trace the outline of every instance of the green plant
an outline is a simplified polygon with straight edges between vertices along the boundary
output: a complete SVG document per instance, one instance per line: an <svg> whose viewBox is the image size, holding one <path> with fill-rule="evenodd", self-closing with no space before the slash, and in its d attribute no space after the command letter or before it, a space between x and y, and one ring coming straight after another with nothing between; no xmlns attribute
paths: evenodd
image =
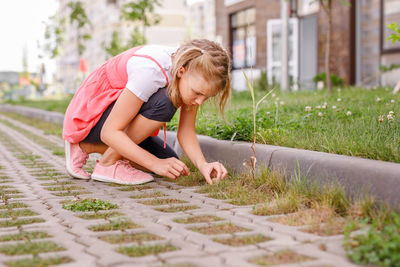
<svg viewBox="0 0 400 267"><path fill-rule="evenodd" d="M106 202L102 200L96 199L85 199L81 200L78 200L71 203L63 204L63 208L68 210L75 211L92 211L96 212L100 210L108 210L118 208L118 205L110 203L109 201Z"/></svg>
<svg viewBox="0 0 400 267"><path fill-rule="evenodd" d="M381 229L379 219L375 219L373 223L367 231L363 234L351 236L349 230L345 232L344 246L348 257L356 263L361 264L377 264L380 266L391 267L400 266L400 215L397 213L392 213L390 218L386 222L384 226Z"/></svg>
<svg viewBox="0 0 400 267"><path fill-rule="evenodd" d="M340 77L335 74L331 74L330 76L331 78L332 86L344 86L345 84L345 83L344 79ZM318 73L313 79L313 81L315 84L319 82L319 81L323 81L325 85L327 83L326 78L326 73L324 72L320 72L322 73Z"/></svg>
<svg viewBox="0 0 400 267"><path fill-rule="evenodd" d="M400 41L400 26L396 23L391 23L393 24L388 24L387 27L394 32L387 38L387 40L391 40L393 45L396 41Z"/></svg>
<svg viewBox="0 0 400 267"><path fill-rule="evenodd" d="M256 154L255 147L257 130L256 127L256 116L258 107L266 98L273 90L272 90L266 94L256 103L254 90L252 85L248 79L247 76L243 70L243 73L245 77L245 78L251 94L252 99L253 115L253 142L251 148L253 152L253 155L250 160L252 171L252 176L254 180L255 174L256 158Z"/></svg>

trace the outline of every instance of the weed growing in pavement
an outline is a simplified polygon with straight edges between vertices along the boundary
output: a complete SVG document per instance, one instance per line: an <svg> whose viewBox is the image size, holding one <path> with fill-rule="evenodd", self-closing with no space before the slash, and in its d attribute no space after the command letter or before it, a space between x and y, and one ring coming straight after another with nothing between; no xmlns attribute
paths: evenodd
<svg viewBox="0 0 400 267"><path fill-rule="evenodd" d="M159 205L176 204L187 203L187 201L176 199L154 199L150 200L139 201L137 202L146 205Z"/></svg>
<svg viewBox="0 0 400 267"><path fill-rule="evenodd" d="M117 217L115 218L109 218L109 223L105 224L96 225L89 227L89 230L96 232L101 231L105 231L122 230L138 228L144 227L142 226L134 223L127 218L121 217Z"/></svg>
<svg viewBox="0 0 400 267"><path fill-rule="evenodd" d="M134 199L149 198L153 198L162 197L169 196L159 191L152 191L154 192L149 192L135 195L131 195L130 198Z"/></svg>
<svg viewBox="0 0 400 267"><path fill-rule="evenodd" d="M227 245L232 246L243 246L255 244L264 242L272 240L272 238L264 236L260 234L256 234L258 235L250 235L238 236L227 238L214 238L213 241Z"/></svg>
<svg viewBox="0 0 400 267"><path fill-rule="evenodd" d="M124 254L131 257L140 257L148 255L153 255L165 252L168 252L178 250L178 248L170 244L165 244L161 245L150 245L136 246L118 247L117 252Z"/></svg>
<svg viewBox="0 0 400 267"><path fill-rule="evenodd" d="M0 247L0 252L6 255L22 255L27 254L38 255L39 253L52 252L63 251L66 249L62 247L53 242L49 241L44 241L42 242L32 242L20 243L12 245L4 245Z"/></svg>
<svg viewBox="0 0 400 267"><path fill-rule="evenodd" d="M39 239L48 238L52 237L52 236L45 232L37 231L34 231L30 232L24 232L16 234L12 234L2 235L0 237L0 242L15 241L22 240L26 240Z"/></svg>
<svg viewBox="0 0 400 267"><path fill-rule="evenodd" d="M388 267L396 266L400 266L400 215L394 212L387 215L385 215L385 219L380 218L380 216L373 220L372 225L369 226L364 233L355 235L350 235L356 226L353 223L349 225L345 232L345 238L343 243L348 257L357 264L375 264Z"/></svg>
<svg viewBox="0 0 400 267"><path fill-rule="evenodd" d="M197 216L193 216L184 218L176 218L172 221L183 224L202 223L210 223L212 222L224 220L225 219L212 215L201 215Z"/></svg>
<svg viewBox="0 0 400 267"><path fill-rule="evenodd" d="M113 244L130 243L135 242L140 244L145 241L163 240L164 238L148 233L144 232L140 232L138 233L132 233L114 234L99 236L98 238L106 242Z"/></svg>
<svg viewBox="0 0 400 267"><path fill-rule="evenodd" d="M237 226L231 223L226 223L222 224L218 224L202 227L192 227L188 229L190 230L201 233L202 234L210 235L221 234L225 234L239 232L249 231L249 229Z"/></svg>
<svg viewBox="0 0 400 267"><path fill-rule="evenodd" d="M189 210L198 209L201 207L194 205L188 205L184 206L175 206L165 207L153 208L156 210L162 212L170 213L186 211Z"/></svg>
<svg viewBox="0 0 400 267"><path fill-rule="evenodd" d="M16 220L15 218L11 220L0 221L0 227L17 227L23 225L36 223L40 223L45 222L45 220L40 218L21 219Z"/></svg>
<svg viewBox="0 0 400 267"><path fill-rule="evenodd" d="M0 218L4 218L17 217L31 216L35 216L39 214L28 209L23 209L25 210L14 210L2 212L0 212Z"/></svg>
<svg viewBox="0 0 400 267"><path fill-rule="evenodd" d="M107 210L114 209L118 208L118 205L110 203L109 201L106 202L102 200L96 199L92 198L94 199L85 199L73 201L71 201L71 203L64 204L61 206L65 209L73 211L92 211L96 212L102 210Z"/></svg>
<svg viewBox="0 0 400 267"><path fill-rule="evenodd" d="M56 265L73 262L72 258L67 257L63 256L65 257L60 257L42 258L38 257L23 259L12 261L7 261L5 262L6 266L11 267L34 267L32 266L43 267Z"/></svg>
<svg viewBox="0 0 400 267"><path fill-rule="evenodd" d="M124 214L120 212L106 212L104 213L100 213L88 214L88 213L76 215L77 217L88 220L102 219L106 219L106 220L112 217L114 217L123 216Z"/></svg>
<svg viewBox="0 0 400 267"><path fill-rule="evenodd" d="M4 205L0 205L0 210L3 209L8 209L8 210L16 208L24 208L29 207L29 205L21 202L13 202L11 203L5 203Z"/></svg>
<svg viewBox="0 0 400 267"><path fill-rule="evenodd" d="M264 266L268 266L286 264L297 263L305 261L313 260L314 258L302 255L292 251L288 250L282 250L284 251L279 251L271 254L269 255L256 257L248 261L251 263Z"/></svg>

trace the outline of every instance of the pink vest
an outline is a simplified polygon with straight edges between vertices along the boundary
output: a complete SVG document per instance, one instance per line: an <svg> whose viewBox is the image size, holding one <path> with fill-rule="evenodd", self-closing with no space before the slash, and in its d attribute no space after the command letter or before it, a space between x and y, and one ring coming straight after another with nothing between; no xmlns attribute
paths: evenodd
<svg viewBox="0 0 400 267"><path fill-rule="evenodd" d="M71 143L77 143L83 140L99 120L106 108L113 102L117 100L125 87L128 80L127 67L128 60L133 56L145 57L155 62L160 68L166 79L166 87L168 84L168 77L160 64L154 59L147 55L135 55L135 52L142 47L134 47L110 59L88 76L75 94L69 105L65 114L63 128L63 138ZM151 135L151 136L158 135L158 130ZM164 130L165 132L165 123Z"/></svg>

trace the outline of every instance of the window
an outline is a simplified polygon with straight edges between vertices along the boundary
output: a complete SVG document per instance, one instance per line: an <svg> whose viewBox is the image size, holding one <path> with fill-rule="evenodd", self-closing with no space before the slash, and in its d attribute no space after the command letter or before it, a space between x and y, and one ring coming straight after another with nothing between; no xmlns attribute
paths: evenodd
<svg viewBox="0 0 400 267"><path fill-rule="evenodd" d="M388 52L400 52L400 43L392 44L391 40L387 40L388 36L390 36L393 32L385 26L389 24L394 23L400 23L400 0L381 0L381 50L383 53Z"/></svg>
<svg viewBox="0 0 400 267"><path fill-rule="evenodd" d="M232 55L233 59L232 61L233 69L247 68L256 65L256 40L255 17L255 8L250 8L245 10L240 11L231 15L230 20L232 41L231 46Z"/></svg>

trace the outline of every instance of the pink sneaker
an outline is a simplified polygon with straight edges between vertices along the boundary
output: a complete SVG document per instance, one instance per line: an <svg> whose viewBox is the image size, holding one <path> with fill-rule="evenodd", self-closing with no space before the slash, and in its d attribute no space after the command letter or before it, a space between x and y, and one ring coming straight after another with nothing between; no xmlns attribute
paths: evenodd
<svg viewBox="0 0 400 267"><path fill-rule="evenodd" d="M66 169L69 175L70 175L75 178L84 179L90 179L90 174L83 170L82 167L85 165L88 158L88 154L86 153L80 148L79 143L72 144L67 141L65 141L65 149L66 165Z"/></svg>
<svg viewBox="0 0 400 267"><path fill-rule="evenodd" d="M119 184L123 184L136 185L146 183L154 180L154 178L149 174L142 171L138 170L131 166L127 160L118 160L116 163L110 166L103 166L99 164L99 161L97 161L92 175L92 179L105 182L110 182Z"/></svg>

